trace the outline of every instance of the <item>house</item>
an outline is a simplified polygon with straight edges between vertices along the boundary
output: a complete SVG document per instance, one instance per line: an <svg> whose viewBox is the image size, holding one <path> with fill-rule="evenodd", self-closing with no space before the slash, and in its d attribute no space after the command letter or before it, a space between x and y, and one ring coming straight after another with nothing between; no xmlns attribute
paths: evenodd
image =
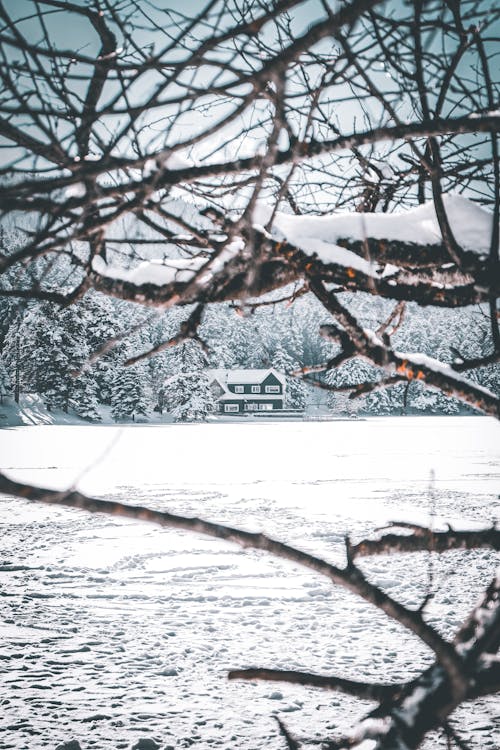
<svg viewBox="0 0 500 750"><path fill-rule="evenodd" d="M222 413L233 414L263 411L280 410L284 408L286 389L286 377L271 367L270 369L258 369L208 370L210 388L216 404L216 410Z"/></svg>

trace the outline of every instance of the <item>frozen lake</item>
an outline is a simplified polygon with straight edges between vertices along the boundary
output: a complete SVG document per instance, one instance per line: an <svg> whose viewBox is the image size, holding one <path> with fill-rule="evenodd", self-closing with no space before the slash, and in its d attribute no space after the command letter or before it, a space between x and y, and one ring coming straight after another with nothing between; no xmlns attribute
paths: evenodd
<svg viewBox="0 0 500 750"><path fill-rule="evenodd" d="M211 539L122 520L39 506L2 497L0 549L0 664L3 686L0 749L55 748L60 742L76 738L83 748L130 748L140 737L154 738L162 749L187 747L268 750L283 747L273 715L278 714L298 737L332 738L366 712L370 705L333 693L285 685L228 683L225 675L230 668L262 666L330 673L355 679L399 680L415 674L432 661L432 655L413 637L362 602L318 576L278 560ZM116 427L43 426L0 430L0 465L11 477L51 487L75 486L88 493L261 531L336 562L343 561L345 533L356 539L390 520L426 522L434 510L436 523L486 525L499 516L500 425L489 417L413 417L320 423L211 424ZM443 555L435 563L436 595L428 609L428 620L450 638L492 576L499 557L487 551ZM418 606L426 591L427 555L364 560L362 567L377 584L408 605ZM471 708L461 708L453 717L471 747L492 749L499 746L500 722L493 700L481 700ZM426 745L427 749L446 746L435 736Z"/></svg>

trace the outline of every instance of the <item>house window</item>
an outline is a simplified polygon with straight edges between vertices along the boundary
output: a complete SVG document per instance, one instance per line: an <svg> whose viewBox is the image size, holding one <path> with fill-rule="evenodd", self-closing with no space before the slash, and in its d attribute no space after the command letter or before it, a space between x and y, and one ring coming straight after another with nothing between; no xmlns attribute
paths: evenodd
<svg viewBox="0 0 500 750"><path fill-rule="evenodd" d="M265 388L265 392L269 394L273 394L280 393L280 386L278 385L266 385Z"/></svg>
<svg viewBox="0 0 500 750"><path fill-rule="evenodd" d="M238 404L225 404L224 407L224 411L226 412L230 412L234 413L239 412L239 408Z"/></svg>
<svg viewBox="0 0 500 750"><path fill-rule="evenodd" d="M258 407L260 411L261 410L264 411L273 410L273 404L271 403L260 403Z"/></svg>
<svg viewBox="0 0 500 750"><path fill-rule="evenodd" d="M261 389L260 385L252 385L251 388L251 393L260 393L261 391Z"/></svg>
<svg viewBox="0 0 500 750"><path fill-rule="evenodd" d="M244 393L244 386L238 385L236 385L234 391L236 393Z"/></svg>
<svg viewBox="0 0 500 750"><path fill-rule="evenodd" d="M245 403L245 410L249 411L253 411L258 409L258 404L250 402L246 402L248 403Z"/></svg>

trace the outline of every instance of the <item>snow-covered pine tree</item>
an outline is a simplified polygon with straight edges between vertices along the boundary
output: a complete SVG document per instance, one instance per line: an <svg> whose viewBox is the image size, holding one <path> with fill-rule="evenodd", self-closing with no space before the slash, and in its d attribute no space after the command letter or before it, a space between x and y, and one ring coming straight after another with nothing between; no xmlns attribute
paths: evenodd
<svg viewBox="0 0 500 750"><path fill-rule="evenodd" d="M270 363L268 353L263 345L262 326L259 316L232 311L227 320L227 326L222 338L230 343L230 350L232 354L230 367L253 367L258 368Z"/></svg>
<svg viewBox="0 0 500 750"><path fill-rule="evenodd" d="M245 333L241 318L226 305L209 307L204 317L203 322L200 328L200 337L209 343L208 362L210 368L230 369L238 365L239 360L244 354L237 351L239 347L244 351L243 341ZM233 336L234 329L240 330L238 334Z"/></svg>
<svg viewBox="0 0 500 750"><path fill-rule="evenodd" d="M370 382L377 379L376 369L363 359L356 358L348 360L338 367L327 371L325 378L327 384L334 387L343 387L354 386L366 382ZM327 402L329 408L335 413L339 415L349 415L356 414L360 409L362 405L362 399L350 399L350 391L336 391L332 390L328 395Z"/></svg>
<svg viewBox="0 0 500 750"><path fill-rule="evenodd" d="M144 364L147 372L151 390L151 401L153 410L161 414L167 409L165 401L165 383L169 376L173 374L171 362L171 350L167 349L145 360ZM137 344L137 351L146 351L170 339L178 332L181 321L185 319L185 311L174 309L160 316L147 327L147 341L144 335Z"/></svg>
<svg viewBox="0 0 500 750"><path fill-rule="evenodd" d="M172 413L175 421L203 421L214 409L214 402L212 393L209 386L209 381L206 371L206 357L197 343L193 341L187 341L178 345L171 354L170 366L174 373L165 383L165 398L168 410Z"/></svg>
<svg viewBox="0 0 500 750"><path fill-rule="evenodd" d="M85 327L86 340L89 356L101 350L103 346L110 343L122 332L118 310L121 303L90 290L79 304ZM116 369L120 367L124 357L125 346L121 341L110 346L109 350L101 353L93 363L89 374L95 383L96 396L99 402L108 406L111 402L111 395Z"/></svg>
<svg viewBox="0 0 500 750"><path fill-rule="evenodd" d="M305 386L302 380L289 374L289 373L298 368L298 364L293 361L291 356L281 343L279 343L273 355L272 366L281 373L286 376L286 394L285 407L295 409L304 409L306 404L306 393Z"/></svg>
<svg viewBox="0 0 500 750"><path fill-rule="evenodd" d="M10 394L11 390L11 381L2 357L0 354L0 404L2 404L5 398Z"/></svg>
<svg viewBox="0 0 500 750"><path fill-rule="evenodd" d="M447 396L442 392L438 390L437 395L437 410L442 414L449 415L458 414L460 410L460 403L455 399L451 397Z"/></svg>
<svg viewBox="0 0 500 750"><path fill-rule="evenodd" d="M70 406L77 415L84 419L92 422L101 421L101 416L98 410L98 402L96 390L96 383L92 376L92 372L84 371L80 376L75 377L70 398Z"/></svg>
<svg viewBox="0 0 500 750"><path fill-rule="evenodd" d="M99 420L98 406L93 379L88 372L78 378L75 373L83 367L88 357L89 351L86 341L86 324L80 313L79 305L75 305L63 310L50 303L33 303L12 323L5 340L5 356L11 375L18 371L22 390L40 394L49 410L60 409L65 412L71 410L87 419Z"/></svg>
<svg viewBox="0 0 500 750"><path fill-rule="evenodd" d="M324 320L324 312L321 308L320 304L316 298L309 294L298 300L293 306L297 308L294 313L295 318L295 330L293 340L294 347L296 347L296 357L300 363L304 366L317 364L330 356L327 352L331 350L331 345L318 335L318 320Z"/></svg>
<svg viewBox="0 0 500 750"><path fill-rule="evenodd" d="M38 346L38 329L43 323L43 317L41 313L41 306L37 303L30 303L26 309L20 310L10 325L5 336L3 355L6 366L13 382L17 383L17 390L41 393L42 384L41 371L45 363L45 356Z"/></svg>
<svg viewBox="0 0 500 750"><path fill-rule="evenodd" d="M161 414L166 410L165 389L165 382L171 374L168 354L164 352L152 357L148 362L148 370L151 382L152 403L154 412Z"/></svg>
<svg viewBox="0 0 500 750"><path fill-rule="evenodd" d="M369 393L366 398L364 407L366 411L372 414L382 415L399 414L405 412L405 392L407 384L403 384L399 384L386 388L380 388Z"/></svg>
<svg viewBox="0 0 500 750"><path fill-rule="evenodd" d="M147 416L149 410L149 406L146 389L144 386L145 378L144 368L140 363L129 367L123 366L116 369L115 374L111 397L111 413L115 421L122 421L129 420L136 421L137 417L143 416Z"/></svg>
<svg viewBox="0 0 500 750"><path fill-rule="evenodd" d="M62 346L66 358L64 378L67 395L67 406L79 416L90 421L100 421L100 416L98 410L97 387L93 372L87 366L90 350L88 342L89 331L92 327L93 321L92 310L87 308L88 302L84 300L79 304L65 309L60 315L56 315L61 333Z"/></svg>
<svg viewBox="0 0 500 750"><path fill-rule="evenodd" d="M425 387L422 383L413 381L408 390L408 404L411 410L414 411L431 414L439 411L438 406L437 391Z"/></svg>
<svg viewBox="0 0 500 750"><path fill-rule="evenodd" d="M43 303L32 307L24 318L18 332L20 344L20 359L22 375L23 391L40 393L49 411L60 409L67 412L69 407L70 388L73 382L69 372L81 363L81 358L76 364L68 347L68 339L74 344L72 337L61 325L65 317L56 317L56 307L48 303Z"/></svg>

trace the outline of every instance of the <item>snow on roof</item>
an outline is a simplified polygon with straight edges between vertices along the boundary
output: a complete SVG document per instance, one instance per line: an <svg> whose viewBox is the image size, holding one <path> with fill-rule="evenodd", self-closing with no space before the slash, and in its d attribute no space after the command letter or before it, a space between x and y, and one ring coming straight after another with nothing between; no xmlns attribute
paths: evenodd
<svg viewBox="0 0 500 750"><path fill-rule="evenodd" d="M273 368L265 369L231 369L227 370L221 369L211 369L206 372L211 380L217 380L224 389L227 385L246 384L260 384L271 373L284 385L286 382L285 376Z"/></svg>

